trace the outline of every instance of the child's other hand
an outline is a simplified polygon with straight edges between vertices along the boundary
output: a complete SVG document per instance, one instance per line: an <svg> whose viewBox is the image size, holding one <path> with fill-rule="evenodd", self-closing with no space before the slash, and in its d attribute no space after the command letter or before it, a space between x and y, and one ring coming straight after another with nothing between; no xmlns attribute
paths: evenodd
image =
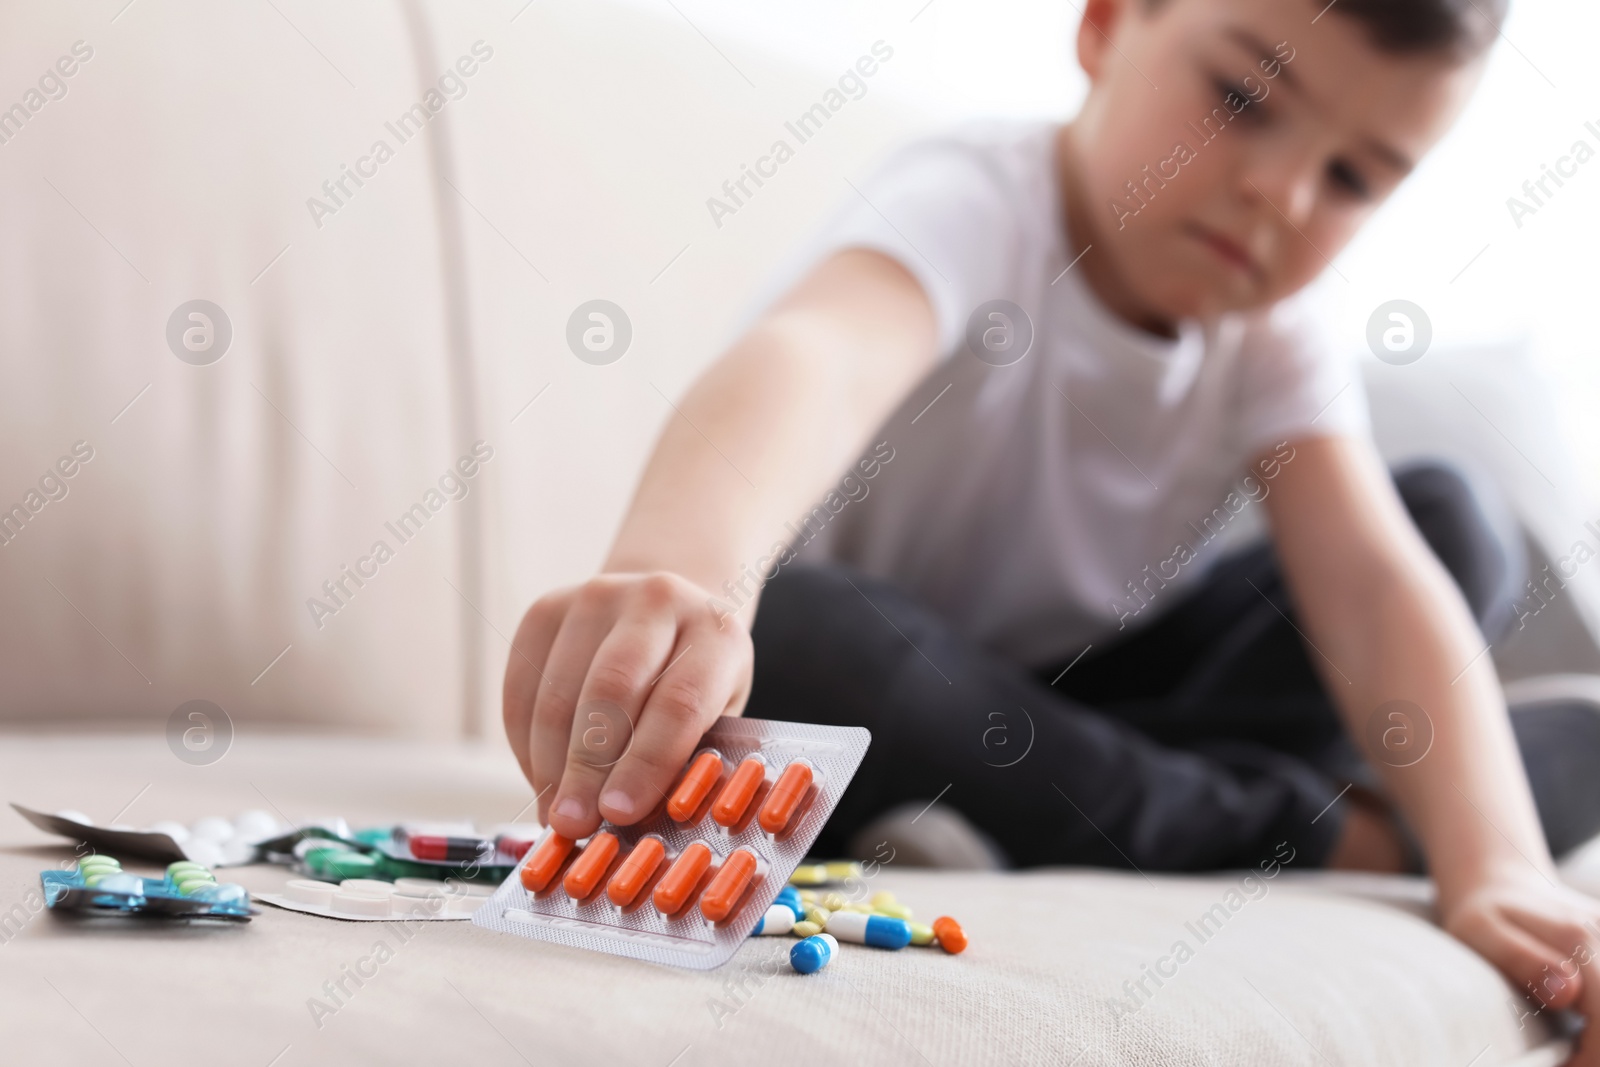
<svg viewBox="0 0 1600 1067"><path fill-rule="evenodd" d="M739 713L750 692L753 657L751 637L738 619L717 613L706 590L675 574L606 574L541 598L526 612L514 640L503 688L503 715L510 744L539 798L539 817L562 835L580 839L596 829L602 817L621 825L633 824L659 805L707 728L721 715Z"/></svg>
<svg viewBox="0 0 1600 1067"><path fill-rule="evenodd" d="M1527 1010L1533 1016L1546 1009L1574 1009L1586 1018L1588 1024L1567 1067L1600 1067L1600 901L1567 886L1551 883L1530 866L1527 871L1489 880L1446 907L1441 916L1445 929L1495 964L1519 990L1537 1002Z"/></svg>

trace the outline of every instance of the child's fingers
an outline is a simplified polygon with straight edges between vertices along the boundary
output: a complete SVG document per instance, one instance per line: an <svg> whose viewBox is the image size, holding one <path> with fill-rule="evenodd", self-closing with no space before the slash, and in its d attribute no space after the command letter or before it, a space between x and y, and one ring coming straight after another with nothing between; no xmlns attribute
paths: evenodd
<svg viewBox="0 0 1600 1067"><path fill-rule="evenodd" d="M1560 900L1550 901L1540 898L1537 902L1544 906L1534 907L1521 900L1514 898L1503 902L1501 909L1507 918L1567 958L1572 958L1584 963L1580 957L1594 954L1595 931L1584 923L1595 923L1600 914L1594 908L1583 905L1571 906Z"/></svg>
<svg viewBox="0 0 1600 1067"><path fill-rule="evenodd" d="M509 743L525 776L531 784L535 781L530 751L533 708L546 661L570 599L571 590L562 590L539 599L525 614L514 637L503 684L503 720ZM535 782L535 791L542 787Z"/></svg>
<svg viewBox="0 0 1600 1067"><path fill-rule="evenodd" d="M698 744L700 737L721 714L738 712L748 694L751 658L748 634L741 628L694 625L685 629L672 653L670 665L652 688L635 727L632 745L613 769L600 797L602 805L615 822L630 822L645 815L663 801ZM615 817L626 809L628 819Z"/></svg>
<svg viewBox="0 0 1600 1067"><path fill-rule="evenodd" d="M1558 954L1558 962L1540 973L1539 986L1560 991L1554 998L1538 992L1540 998L1555 1007L1566 1007L1590 991L1580 988L1595 984L1590 963L1597 958L1595 931L1591 927L1596 918L1595 909L1585 904L1574 906L1560 900L1538 899L1542 907L1531 906L1514 897L1502 904L1502 913L1513 923L1540 941L1549 953Z"/></svg>
<svg viewBox="0 0 1600 1067"><path fill-rule="evenodd" d="M1533 996L1547 1007L1564 1008L1577 997L1579 982L1565 979L1561 975L1573 973L1569 964L1563 973L1563 955L1556 949L1491 910L1478 913L1470 926L1453 932L1511 978L1521 992Z"/></svg>
<svg viewBox="0 0 1600 1067"><path fill-rule="evenodd" d="M1600 1067L1600 960L1590 959L1582 968L1582 997L1576 1008L1586 1018L1587 1024L1580 1038L1576 1053L1567 1062L1567 1067Z"/></svg>
<svg viewBox="0 0 1600 1067"><path fill-rule="evenodd" d="M579 818L586 824L603 816L623 826L634 821L649 809L634 810L630 805L602 805L602 786L631 746L645 700L653 682L670 663L679 627L675 610L641 586L629 595L627 608L596 651L579 696L571 727L567 758L557 793L557 806L567 809L567 818Z"/></svg>
<svg viewBox="0 0 1600 1067"><path fill-rule="evenodd" d="M544 678L537 691L531 722L531 760L536 791L551 788L548 824L565 837L583 837L593 830L598 820L579 813L573 818L563 809L562 780L566 769L576 703L595 653L613 625L619 599L614 589L593 581L578 590L554 640L544 670Z"/></svg>

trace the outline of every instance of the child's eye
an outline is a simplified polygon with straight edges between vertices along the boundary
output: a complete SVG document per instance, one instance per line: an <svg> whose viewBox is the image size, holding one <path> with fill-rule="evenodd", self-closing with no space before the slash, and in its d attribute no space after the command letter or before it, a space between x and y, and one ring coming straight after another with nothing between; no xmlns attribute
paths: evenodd
<svg viewBox="0 0 1600 1067"><path fill-rule="evenodd" d="M1260 125L1267 119L1260 102L1254 100L1245 87L1221 77L1213 77L1213 85L1224 105L1235 117L1253 125Z"/></svg>
<svg viewBox="0 0 1600 1067"><path fill-rule="evenodd" d="M1329 164L1328 173L1331 180L1343 190L1359 199L1366 199L1370 197L1370 187L1362 175L1345 160L1335 160Z"/></svg>

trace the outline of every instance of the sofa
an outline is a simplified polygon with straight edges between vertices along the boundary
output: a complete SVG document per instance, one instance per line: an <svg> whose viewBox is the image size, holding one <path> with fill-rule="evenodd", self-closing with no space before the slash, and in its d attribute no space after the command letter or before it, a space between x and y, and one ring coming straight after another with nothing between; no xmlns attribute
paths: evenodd
<svg viewBox="0 0 1600 1067"><path fill-rule="evenodd" d="M511 632L533 598L595 569L673 400L735 332L763 277L886 147L936 122L884 92L854 102L731 217L706 203L826 86L815 74L733 41L711 42L680 12L590 3L171 3L17 6L0 11L0 67L26 74L0 122L0 192L13 209L0 255L0 604L0 799L139 824L265 807L291 817L510 819L530 798L499 735L499 685ZM250 925L225 931L61 922L30 905L39 873L70 853L6 809L0 859L0 1058L7 1062L618 1062L684 1066L767 1058L775 1062L1552 1065L1563 1058L1563 1021L1532 1010L1494 970L1432 924L1425 881L1285 870L1241 898L1239 874L1178 878L1082 870L966 874L885 868L881 883L918 910L959 915L973 939L967 954L852 952L811 978L762 970L776 944L757 939L722 971L695 975L498 936L465 924L434 923L332 1018L313 1019L306 1001L378 938L370 928L268 909ZM1380 445L1391 460L1442 454L1509 501L1534 570L1558 560L1595 514L1548 419L1526 350L1506 346L1444 349L1409 367L1365 366ZM1583 569L1492 653L1511 693L1600 690L1600 579ZM577 359L565 340L574 308L599 298L625 309L633 339L614 363ZM216 710L228 737L223 758L185 763L168 743L195 699ZM1179 966L1173 945L1220 904L1228 914ZM1570 878L1600 884L1600 856L1586 849L1565 865ZM285 872L250 866L238 878L256 890L275 888Z"/></svg>

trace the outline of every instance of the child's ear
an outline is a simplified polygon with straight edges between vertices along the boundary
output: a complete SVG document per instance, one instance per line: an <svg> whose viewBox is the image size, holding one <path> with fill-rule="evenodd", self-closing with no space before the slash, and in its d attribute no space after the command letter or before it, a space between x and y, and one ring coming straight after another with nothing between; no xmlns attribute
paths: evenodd
<svg viewBox="0 0 1600 1067"><path fill-rule="evenodd" d="M1077 55L1080 64L1092 83L1098 82L1103 71L1106 58L1112 47L1110 41L1122 19L1128 16L1132 6L1146 0L1087 0L1077 39Z"/></svg>

